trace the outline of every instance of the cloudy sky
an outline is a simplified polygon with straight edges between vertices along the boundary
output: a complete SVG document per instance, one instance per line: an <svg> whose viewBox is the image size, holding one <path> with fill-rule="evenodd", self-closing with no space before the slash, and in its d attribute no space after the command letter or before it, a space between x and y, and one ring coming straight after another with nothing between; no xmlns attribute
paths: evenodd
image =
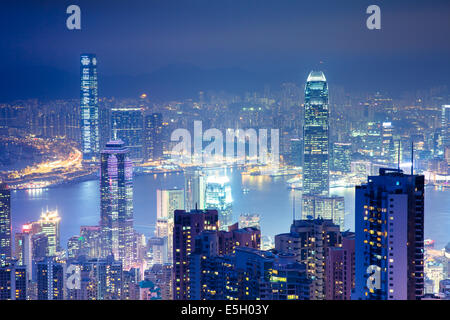
<svg viewBox="0 0 450 320"><path fill-rule="evenodd" d="M442 84L448 85L450 72L450 1L405 1L401 0L377 1L324 0L320 1L284 0L219 0L71 1L10 0L2 2L0 13L0 70L2 74L0 98L6 99L37 96L75 96L79 93L74 89L79 71L79 54L85 52L97 53L100 75L105 78L104 94L121 94L117 83L122 79L134 79L138 86L145 88L145 75L151 74L166 77L166 82L177 81L182 85L183 74L204 70L210 78L217 74L216 84L225 86L246 73L247 82L264 83L273 84L284 81L302 81L310 69L324 69L329 81L351 89L378 90L414 90ZM66 7L75 3L81 7L81 30L67 30L66 25ZM367 30L366 25L366 7L375 3L381 7L381 30ZM67 79L67 88L62 88L62 82L57 79Z"/></svg>

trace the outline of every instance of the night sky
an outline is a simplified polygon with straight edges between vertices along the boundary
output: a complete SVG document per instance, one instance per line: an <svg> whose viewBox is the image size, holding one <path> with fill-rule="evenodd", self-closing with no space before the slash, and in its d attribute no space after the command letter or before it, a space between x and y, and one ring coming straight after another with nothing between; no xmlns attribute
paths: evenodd
<svg viewBox="0 0 450 320"><path fill-rule="evenodd" d="M79 96L79 54L85 52L96 53L99 61L99 89L102 96L132 96L141 92L149 92L151 97L176 98L192 95L199 90L222 89L237 92L261 88L266 84L276 86L285 81L296 81L300 86L311 69L321 69L325 71L330 84L344 86L346 90L384 90L391 92L409 91L450 84L450 1L353 1L225 0L93 1L37 1L9 0L0 3L0 73L0 101L29 98L75 98ZM81 30L70 31L66 27L66 9L71 3L81 6ZM381 30L367 30L366 25L366 7L375 3L381 7Z"/></svg>

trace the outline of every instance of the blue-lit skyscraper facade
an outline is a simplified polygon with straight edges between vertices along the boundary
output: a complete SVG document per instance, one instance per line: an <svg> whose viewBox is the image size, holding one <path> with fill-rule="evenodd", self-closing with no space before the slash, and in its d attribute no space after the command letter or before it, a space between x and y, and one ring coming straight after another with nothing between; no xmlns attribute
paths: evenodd
<svg viewBox="0 0 450 320"><path fill-rule="evenodd" d="M101 204L101 225L103 256L113 255L115 259L123 263L124 269L128 269L131 265L133 260L133 183L132 179L133 173L132 161L128 158L128 151L121 140L108 142L101 154L101 178L100 182Z"/></svg>
<svg viewBox="0 0 450 320"><path fill-rule="evenodd" d="M97 60L95 54L82 54L80 58L81 86L80 108L81 114L81 143L83 156L83 160L92 161L96 161L98 158L100 150L99 139L99 119L98 96L97 64Z"/></svg>
<svg viewBox="0 0 450 320"><path fill-rule="evenodd" d="M9 264L11 259L12 252L11 251L12 244L11 237L11 195L9 187L5 184L0 184L0 267L2 267Z"/></svg>
<svg viewBox="0 0 450 320"><path fill-rule="evenodd" d="M305 88L304 120L303 129L304 146L303 149L303 189L304 194L313 195L328 195L329 189L329 115L328 92L328 87L325 76L322 72L318 72L312 71L308 76Z"/></svg>

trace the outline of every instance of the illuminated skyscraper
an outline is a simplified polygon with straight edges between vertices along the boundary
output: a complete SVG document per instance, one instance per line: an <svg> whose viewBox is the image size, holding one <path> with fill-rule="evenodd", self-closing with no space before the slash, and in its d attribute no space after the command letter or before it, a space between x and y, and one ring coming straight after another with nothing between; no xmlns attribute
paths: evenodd
<svg viewBox="0 0 450 320"><path fill-rule="evenodd" d="M189 211L193 209L205 209L205 199L206 185L205 176L201 169L195 167L193 168L186 168L184 172L185 182L185 190L184 188L185 196L185 210Z"/></svg>
<svg viewBox="0 0 450 320"><path fill-rule="evenodd" d="M369 176L367 184L356 187L355 202L355 229L356 233L355 248L356 255L355 260L355 291L351 299L376 300L413 300L420 299L424 293L424 175L408 175L397 169L387 169L381 168L379 176Z"/></svg>
<svg viewBox="0 0 450 320"><path fill-rule="evenodd" d="M100 150L99 139L99 119L98 96L97 64L97 60L95 54L82 54L80 58L81 66L80 70L81 72L81 108L81 136L83 160L96 161L98 158Z"/></svg>
<svg viewBox="0 0 450 320"><path fill-rule="evenodd" d="M5 184L0 184L0 268L10 263L12 253L11 228L11 195L9 187Z"/></svg>
<svg viewBox="0 0 450 320"><path fill-rule="evenodd" d="M304 155L303 168L303 193L310 195L328 195L329 189L329 121L328 98L328 87L325 76L321 71L316 72L312 71L308 76L305 88L305 103L303 133L304 148L303 157Z"/></svg>
<svg viewBox="0 0 450 320"><path fill-rule="evenodd" d="M133 185L132 179L133 175L132 161L128 157L128 150L124 145L123 141L109 141L101 154L101 171L100 190L101 200L100 204L101 210L101 227L103 252L101 256L105 257L112 254L116 260L121 261L125 269L131 267L133 256Z"/></svg>
<svg viewBox="0 0 450 320"><path fill-rule="evenodd" d="M344 229L345 207L344 197L334 196L321 196L303 195L302 219L306 220L309 219L315 219L319 218L332 220L334 224L339 225L342 232Z"/></svg>
<svg viewBox="0 0 450 320"><path fill-rule="evenodd" d="M335 142L333 145L333 170L342 174L343 173L350 173L351 169L351 147L352 147L351 143L341 143Z"/></svg>
<svg viewBox="0 0 450 320"><path fill-rule="evenodd" d="M38 222L41 227L41 232L45 234L48 239L47 256L55 256L60 248L60 221L61 219L58 214L57 210L52 211L47 211L42 213L40 218Z"/></svg>
<svg viewBox="0 0 450 320"><path fill-rule="evenodd" d="M141 108L131 107L126 108L111 108L111 138L114 140L122 140L125 146L129 151L129 157L134 161L141 161L144 157L144 142L143 119L143 111Z"/></svg>
<svg viewBox="0 0 450 320"><path fill-rule="evenodd" d="M342 232L342 246L328 247L326 254L326 275L325 279L326 283L326 293L325 300L351 300L351 292L354 287L355 279L355 234L351 232Z"/></svg>
<svg viewBox="0 0 450 320"><path fill-rule="evenodd" d="M69 288L66 286L66 300L120 300L123 295L123 276L122 263L114 260L112 256L109 256L105 258L85 259L81 257L78 259L68 259L68 265L75 266L80 272L80 282L78 287ZM68 276L70 273L66 271L66 284L68 281Z"/></svg>
<svg viewBox="0 0 450 320"><path fill-rule="evenodd" d="M312 220L295 220L291 226L290 233L281 234L275 235L275 248L278 252L286 254L293 254L296 258L297 262L306 264L308 276L312 281L314 289L314 293L310 296L312 300L322 300L326 298L327 286L327 265L326 265L329 248L337 247L341 247L342 243L342 237L338 225L334 224L331 220L316 219Z"/></svg>
<svg viewBox="0 0 450 320"><path fill-rule="evenodd" d="M14 256L18 261L18 265L26 266L28 276L31 276L32 266L32 234L30 229L26 229L28 225L24 225L22 228L22 232L18 233L15 233L15 252Z"/></svg>
<svg viewBox="0 0 450 320"><path fill-rule="evenodd" d="M173 270L174 274L173 281L173 294L174 300L187 300L190 288L189 273L189 256L195 249L195 245L194 241L196 236L200 234L204 230L209 230L214 231L218 230L218 215L217 210L194 210L190 211L180 210L176 210L174 216L173 252Z"/></svg>
<svg viewBox="0 0 450 320"><path fill-rule="evenodd" d="M205 207L208 209L214 209L218 210L219 216L219 225L221 230L227 230L228 226L232 225L232 202L231 187L229 183L229 178L225 176L208 176L207 179L206 188Z"/></svg>
<svg viewBox="0 0 450 320"><path fill-rule="evenodd" d="M36 267L37 291L38 295L37 296L38 300L64 300L64 264L62 263L56 262L56 259L52 257L53 258L47 258L43 261L37 262Z"/></svg>
<svg viewBox="0 0 450 320"><path fill-rule="evenodd" d="M163 155L162 132L162 117L161 113L154 113L145 117L145 143L146 155L147 159L155 160L159 160Z"/></svg>
<svg viewBox="0 0 450 320"><path fill-rule="evenodd" d="M168 246L166 247L168 257L165 257L170 264L173 260L172 254L173 248L173 237L174 215L174 210L180 210L184 209L184 190L180 189L169 189L167 190L157 190L157 212L156 231L155 233L156 237L161 238L167 237L167 241L164 243Z"/></svg>

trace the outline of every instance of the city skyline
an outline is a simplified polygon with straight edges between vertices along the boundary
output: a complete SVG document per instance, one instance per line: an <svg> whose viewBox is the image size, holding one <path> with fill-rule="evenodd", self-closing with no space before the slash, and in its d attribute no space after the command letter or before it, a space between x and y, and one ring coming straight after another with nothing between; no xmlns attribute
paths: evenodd
<svg viewBox="0 0 450 320"><path fill-rule="evenodd" d="M353 1L313 3L304 1L244 0L240 2L179 1L91 2L82 0L70 5L41 0L21 10L21 0L8 5L7 31L0 47L1 92L0 97L0 300L250 300L295 300L450 300L450 257L450 60L448 2L436 0L433 5L403 0L375 5Z"/></svg>

